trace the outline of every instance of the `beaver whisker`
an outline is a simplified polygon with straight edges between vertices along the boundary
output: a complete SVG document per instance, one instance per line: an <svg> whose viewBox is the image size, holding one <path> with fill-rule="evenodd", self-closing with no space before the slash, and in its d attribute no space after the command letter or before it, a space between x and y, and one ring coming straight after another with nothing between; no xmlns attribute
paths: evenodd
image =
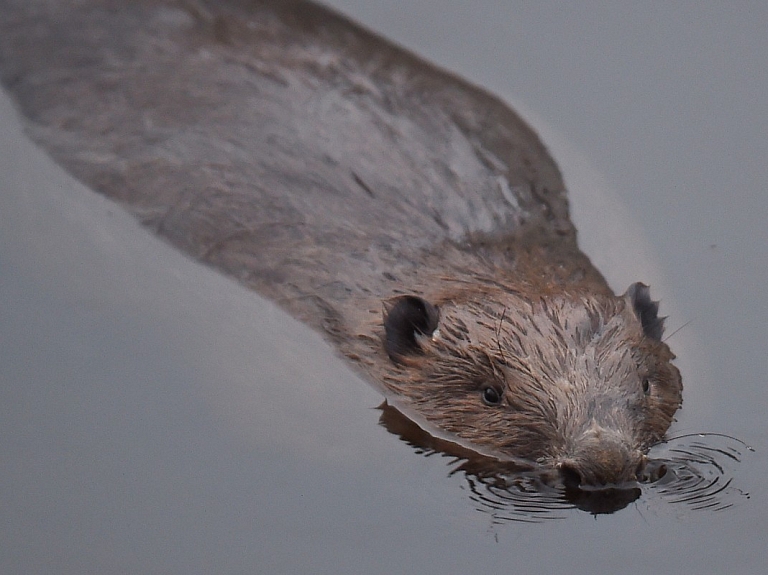
<svg viewBox="0 0 768 575"><path fill-rule="evenodd" d="M689 320L679 327L673 331L662 340L665 343L675 335L694 321L695 320Z"/></svg>

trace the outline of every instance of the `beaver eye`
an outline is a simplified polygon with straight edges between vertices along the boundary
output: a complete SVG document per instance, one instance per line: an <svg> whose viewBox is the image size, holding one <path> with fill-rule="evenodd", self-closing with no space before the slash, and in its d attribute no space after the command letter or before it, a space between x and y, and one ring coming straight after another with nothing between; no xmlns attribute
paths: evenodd
<svg viewBox="0 0 768 575"><path fill-rule="evenodd" d="M486 405L498 405L501 401L501 392L496 388L492 386L487 386L482 391L482 399Z"/></svg>
<svg viewBox="0 0 768 575"><path fill-rule="evenodd" d="M643 378L642 384L642 388L645 395L649 395L650 391L650 382L648 378Z"/></svg>

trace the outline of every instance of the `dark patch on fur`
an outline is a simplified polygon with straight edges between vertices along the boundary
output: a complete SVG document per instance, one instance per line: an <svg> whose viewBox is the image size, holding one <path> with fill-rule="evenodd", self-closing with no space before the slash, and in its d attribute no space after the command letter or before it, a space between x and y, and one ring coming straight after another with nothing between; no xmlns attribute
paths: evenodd
<svg viewBox="0 0 768 575"><path fill-rule="evenodd" d="M403 356L416 354L421 352L417 339L417 335L429 335L437 328L439 317L439 312L438 308L425 300L416 296L401 296L391 301L391 304L385 312L384 324L385 330L385 348L390 358L395 362L399 362Z"/></svg>
<svg viewBox="0 0 768 575"><path fill-rule="evenodd" d="M627 290L627 294L640 321L646 336L660 342L663 336L665 317L658 317L659 301L651 301L650 287L638 281Z"/></svg>

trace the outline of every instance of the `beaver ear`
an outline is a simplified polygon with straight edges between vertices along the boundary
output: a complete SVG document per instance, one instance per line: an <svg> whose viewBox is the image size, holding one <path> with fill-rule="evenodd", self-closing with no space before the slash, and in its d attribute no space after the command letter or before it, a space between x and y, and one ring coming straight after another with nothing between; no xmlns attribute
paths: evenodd
<svg viewBox="0 0 768 575"><path fill-rule="evenodd" d="M659 302L651 300L650 289L647 285L638 282L631 285L624 296L629 299L636 315L640 321L644 332L646 336L657 341L661 341L664 329L664 322L666 318L658 316Z"/></svg>
<svg viewBox="0 0 768 575"><path fill-rule="evenodd" d="M400 296L385 302L384 322L385 332L385 348L391 360L397 362L401 357L420 353L421 349L417 340L416 335L429 335L437 329L439 318L439 311L436 306L417 296Z"/></svg>

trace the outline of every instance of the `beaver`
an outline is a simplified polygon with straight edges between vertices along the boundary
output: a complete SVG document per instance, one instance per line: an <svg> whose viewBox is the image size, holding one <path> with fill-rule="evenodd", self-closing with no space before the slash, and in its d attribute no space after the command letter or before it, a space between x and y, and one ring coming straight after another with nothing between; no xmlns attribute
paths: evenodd
<svg viewBox="0 0 768 575"><path fill-rule="evenodd" d="M89 186L121 203L146 225L183 251L267 296L326 337L363 374L420 423L491 456L518 458L558 472L571 485L615 485L642 478L648 448L663 438L681 402L682 380L662 336L664 323L646 285L637 283L617 297L578 247L561 173L534 131L501 100L377 36L331 10L303 0L65 0L0 0L0 77L28 122L28 133L62 165Z"/></svg>

